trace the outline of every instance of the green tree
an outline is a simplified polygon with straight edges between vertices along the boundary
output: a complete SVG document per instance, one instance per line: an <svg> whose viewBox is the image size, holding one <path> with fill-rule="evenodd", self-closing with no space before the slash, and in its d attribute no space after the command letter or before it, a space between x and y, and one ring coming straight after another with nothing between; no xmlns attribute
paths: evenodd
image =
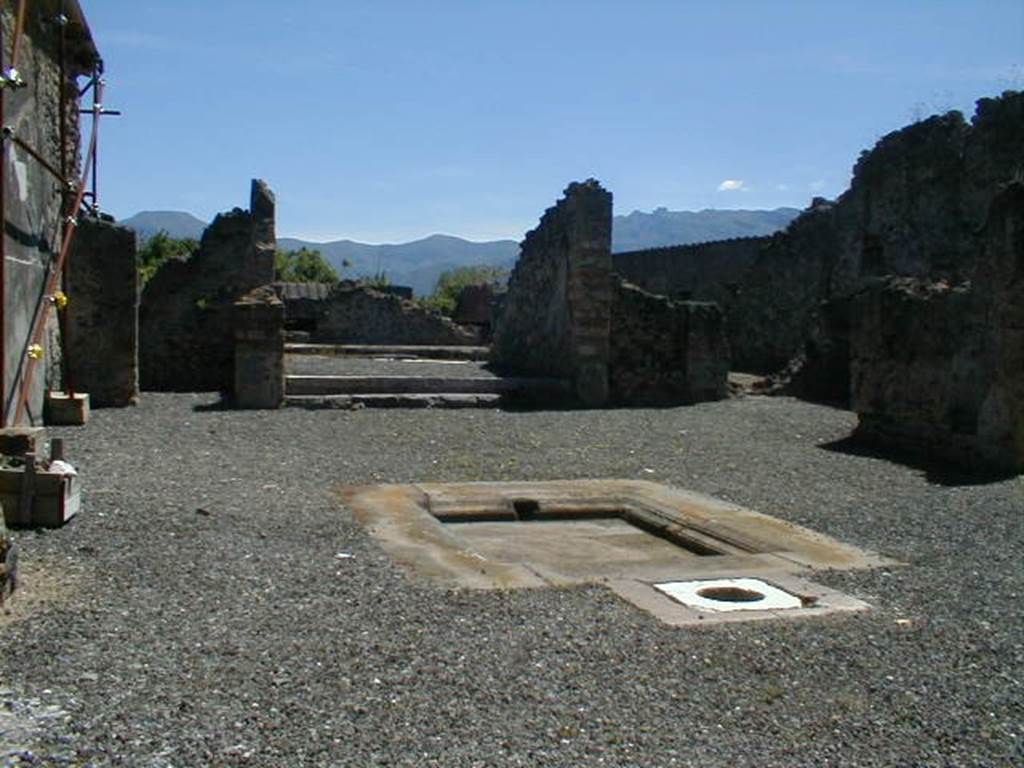
<svg viewBox="0 0 1024 768"><path fill-rule="evenodd" d="M161 230L144 241L138 251L137 258L138 269L142 285L146 284L164 263L171 260L186 260L194 255L199 249L199 242L193 238L179 239L171 237L165 230Z"/></svg>
<svg viewBox="0 0 1024 768"><path fill-rule="evenodd" d="M460 267L442 272L435 285L434 293L430 296L425 298L422 303L426 306L437 310L446 315L452 315L455 310L458 297L462 290L467 286L488 284L494 287L499 287L507 281L510 272L503 268L485 265L470 266Z"/></svg>
<svg viewBox="0 0 1024 768"><path fill-rule="evenodd" d="M280 250L276 252L275 261L275 277L277 281L286 282L304 282L335 283L339 281L339 275L318 250L303 247L298 250Z"/></svg>

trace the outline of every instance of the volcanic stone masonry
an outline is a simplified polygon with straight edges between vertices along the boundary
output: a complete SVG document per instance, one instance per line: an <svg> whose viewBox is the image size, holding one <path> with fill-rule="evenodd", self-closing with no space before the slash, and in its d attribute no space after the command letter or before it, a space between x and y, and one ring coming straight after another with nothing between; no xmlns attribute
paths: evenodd
<svg viewBox="0 0 1024 768"><path fill-rule="evenodd" d="M496 362L513 370L571 379L581 401L592 406L607 402L611 293L610 258L612 197L595 179L569 185L562 200L545 212L538 227L526 234L520 254L509 280L509 288L495 325L493 353Z"/></svg>
<svg viewBox="0 0 1024 768"><path fill-rule="evenodd" d="M1024 92L1005 92L1000 98L981 99L969 124L958 111L930 118L887 135L857 161L850 189L834 202L818 199L783 232L764 240L737 282L735 269L749 254L750 243L705 244L677 252L686 262L710 258L714 265L675 264L650 252L620 255L617 259L637 262L624 270L643 287L680 284L675 272L692 278L688 288L695 298L714 298L724 309L734 369L770 374L786 364L785 392L854 406L861 418L860 436L876 440L884 438L919 451L995 468L1024 469L1020 446L1021 367L1018 306L1021 275L1016 240L1021 218L1019 194L1013 191L1024 176Z"/></svg>
<svg viewBox="0 0 1024 768"><path fill-rule="evenodd" d="M1008 472L1024 472L1024 184L1012 183L995 198L983 234L975 280L958 282L907 277L884 277L861 291L853 300L851 346L853 408L859 413L858 438L882 445L896 445L966 465Z"/></svg>
<svg viewBox="0 0 1024 768"><path fill-rule="evenodd" d="M722 313L715 303L675 301L649 293L628 283L617 281L612 313L610 388L613 402L641 405L671 405L721 399L726 396L729 356Z"/></svg>
<svg viewBox="0 0 1024 768"><path fill-rule="evenodd" d="M89 393L91 406L125 406L137 402L139 390L138 353L138 309L139 301L135 231L97 218L83 217L79 222L69 261L66 290L70 299L67 328L70 343L67 354L72 383L77 391Z"/></svg>
<svg viewBox="0 0 1024 768"><path fill-rule="evenodd" d="M43 166L12 140L5 140L3 187L3 220L5 288L3 311L4 391L9 415L13 417L20 383L25 377L32 323L46 300L48 276L56 263L61 238L62 208L66 190ZM27 13L17 67L25 86L4 89L4 129L40 153L52 167L63 171L69 179L80 175L79 90L75 78L91 74L99 56L78 2L69 2L64 10L68 20L63 30L66 66L63 79L60 63L60 37L44 12ZM60 347L54 314L50 315L44 346L46 356L45 367L33 376L27 411L27 421L40 424L44 388L60 389ZM14 38L16 4L6 1L0 10L4 44L10 46ZM62 133L58 107L63 96L66 104L66 122Z"/></svg>
<svg viewBox="0 0 1024 768"><path fill-rule="evenodd" d="M271 286L264 286L251 291L236 302L234 308L235 353L234 362L234 402L238 407L274 409L283 405L285 394L284 344L285 304Z"/></svg>
<svg viewBox="0 0 1024 768"><path fill-rule="evenodd" d="M622 284L612 272L611 249L612 196L594 180L569 185L562 200L545 212L538 227L527 234L510 280L507 294L495 319L493 353L496 364L513 371L570 379L579 400L585 405L622 404L672 404L724 397L729 352L722 333L721 315L713 305L678 302Z"/></svg>
<svg viewBox="0 0 1024 768"><path fill-rule="evenodd" d="M274 281L275 241L275 196L263 181L252 180L250 210L235 209L218 215L203 234L198 252L190 260L165 262L146 285L142 295L140 313L140 376L143 389L165 391L232 391L234 383L234 302L249 291Z"/></svg>
<svg viewBox="0 0 1024 768"><path fill-rule="evenodd" d="M420 345L473 345L479 343L480 334L474 329L461 326L437 312L426 309L412 301L350 281L343 281L329 288L325 297L318 302L310 337L312 341L322 343ZM289 304L286 308L286 318L289 314Z"/></svg>

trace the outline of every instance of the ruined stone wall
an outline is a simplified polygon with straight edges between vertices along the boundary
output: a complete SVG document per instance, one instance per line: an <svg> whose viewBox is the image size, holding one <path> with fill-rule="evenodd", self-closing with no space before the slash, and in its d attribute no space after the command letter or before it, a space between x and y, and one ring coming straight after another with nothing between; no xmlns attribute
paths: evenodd
<svg viewBox="0 0 1024 768"><path fill-rule="evenodd" d="M140 377L143 390L182 391L231 391L234 383L234 345L233 324L234 302L252 289L273 282L275 249L274 196L264 182L253 180L249 211L238 209L217 216L203 234L198 252L190 260L166 262L148 282L142 294L140 313Z"/></svg>
<svg viewBox="0 0 1024 768"><path fill-rule="evenodd" d="M315 315L310 332L312 341L322 343L419 345L473 345L479 343L480 335L476 329L461 326L440 314L422 307L414 302L349 281L345 281L332 286L324 299L316 302ZM288 322L291 303L286 299L285 317Z"/></svg>
<svg viewBox="0 0 1024 768"><path fill-rule="evenodd" d="M766 236L742 238L616 253L612 255L614 271L623 279L649 292L683 300L689 299L721 303L732 296L742 280L746 271L772 238Z"/></svg>
<svg viewBox="0 0 1024 768"><path fill-rule="evenodd" d="M323 301L328 297L332 286L326 283L318 283L274 282L271 287L284 306L286 330L290 332L303 332L309 334L315 330Z"/></svg>
<svg viewBox="0 0 1024 768"><path fill-rule="evenodd" d="M611 343L609 367L611 400L616 403L636 405L670 405L720 399L726 396L729 358L722 313L714 303L678 301L650 293L628 283L617 282L611 316Z"/></svg>
<svg viewBox="0 0 1024 768"><path fill-rule="evenodd" d="M735 370L766 373L777 370L802 351L819 304L830 296L829 281L837 247L836 211L834 205L819 200L792 222L786 230L771 237L745 272L738 288L722 302Z"/></svg>
<svg viewBox="0 0 1024 768"><path fill-rule="evenodd" d="M47 280L58 259L62 236L61 226L64 191L58 181L22 149L6 139L3 157L4 217L3 227L4 249L3 404L10 419L14 419L19 384L25 377L28 366L27 353L33 321L45 301ZM69 6L70 23L63 29L66 37L66 79L60 77L58 3L39 2L27 16L17 67L25 87L4 89L5 126L45 158L51 166L76 179L80 173L79 161L78 90L75 78L89 72L97 55L78 8ZM60 388L60 353L56 319L52 312L43 343L46 359L37 365L32 377L26 420L35 424L41 420L43 392L46 387ZM5 0L0 7L0 19L5 43L4 62L7 67L14 34L15 3ZM61 142L59 105L62 95L67 95L64 146Z"/></svg>
<svg viewBox="0 0 1024 768"><path fill-rule="evenodd" d="M957 112L931 118L886 135L857 161L850 189L833 203L818 199L784 231L768 238L615 255L617 270L633 282L655 292L717 302L725 313L734 369L770 373L797 359L793 370L803 370L801 388L837 402L844 398L848 339L841 335L850 322L839 316L849 298L874 277L892 275L958 282L969 279L977 267L980 230L997 187L1024 171L1024 94L1009 92L996 99L982 99L970 124ZM841 375L835 375L835 366L845 367ZM817 386L826 377L834 384ZM704 257L718 264L705 266Z"/></svg>
<svg viewBox="0 0 1024 768"><path fill-rule="evenodd" d="M1024 184L1011 184L995 200L980 239L979 264L973 280L958 283L914 277L888 277L872 282L853 298L851 337L852 403L859 416L858 437L888 446L899 446L965 464L1017 472L1024 471Z"/></svg>
<svg viewBox="0 0 1024 768"><path fill-rule="evenodd" d="M520 257L510 277L508 290L495 324L493 353L496 363L518 371L573 379L577 394L586 404L601 404L608 399L608 361L612 291L610 246L611 242L612 196L594 180L569 185L562 200L545 212L537 228L528 233L521 246Z"/></svg>
<svg viewBox="0 0 1024 768"><path fill-rule="evenodd" d="M71 299L67 314L68 351L67 362L76 391L89 393L92 407L123 406L136 403L139 389L138 362L138 313L139 297L135 234L133 230L95 218L87 217L80 220L70 258L66 290Z"/></svg>

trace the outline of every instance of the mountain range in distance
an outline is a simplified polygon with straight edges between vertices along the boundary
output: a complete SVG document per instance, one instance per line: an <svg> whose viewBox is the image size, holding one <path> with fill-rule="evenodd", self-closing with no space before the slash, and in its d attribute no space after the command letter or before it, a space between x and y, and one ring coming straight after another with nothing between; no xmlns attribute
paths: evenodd
<svg viewBox="0 0 1024 768"><path fill-rule="evenodd" d="M348 240L317 242L285 237L277 238L280 249L296 250L302 248L317 249L342 277L364 277L384 273L392 284L411 286L417 296L432 293L438 277L445 271L464 266L485 265L510 269L518 256L519 244L514 239L476 242L448 235L436 234L411 242L396 244L369 244ZM778 208L771 210L706 209L701 211L671 211L659 208L650 213L638 211L613 217L613 251L618 252L733 238L768 235L785 228L801 211L794 208ZM134 229L142 240L162 231L173 237L199 239L207 224L189 213L174 211L144 211L119 222Z"/></svg>

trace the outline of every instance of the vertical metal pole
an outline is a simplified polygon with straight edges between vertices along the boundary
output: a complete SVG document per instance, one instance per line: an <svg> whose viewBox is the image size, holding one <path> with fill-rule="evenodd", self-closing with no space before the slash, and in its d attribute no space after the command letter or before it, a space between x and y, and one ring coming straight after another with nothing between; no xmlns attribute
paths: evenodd
<svg viewBox="0 0 1024 768"><path fill-rule="evenodd" d="M93 130L96 135L96 140L92 145L92 203L95 210L99 211L98 194L98 138L99 118L102 108L104 85L101 68L97 67L94 71L95 84L93 90Z"/></svg>
<svg viewBox="0 0 1024 768"><path fill-rule="evenodd" d="M69 160L67 126L67 100L69 91L67 79L66 54L66 28L65 1L60 1L58 24L59 28L59 124L58 128L60 161L59 167L64 186L62 193L62 240L67 234L68 218L78 215L76 211L70 209L72 192L67 186ZM66 391L73 399L75 392L70 351L72 346L69 313L69 306L62 309L58 307L57 313L62 353L62 366ZM70 259L65 259L62 270L62 288L67 291Z"/></svg>
<svg viewBox="0 0 1024 768"><path fill-rule="evenodd" d="M6 310L6 222L5 193L7 154L8 141L0 138L0 189L0 428L7 427L6 368L6 324L5 320ZM0 86L0 129L4 124L4 105L6 88ZM0 26L0 70L2 70L2 57L4 48L2 24Z"/></svg>

